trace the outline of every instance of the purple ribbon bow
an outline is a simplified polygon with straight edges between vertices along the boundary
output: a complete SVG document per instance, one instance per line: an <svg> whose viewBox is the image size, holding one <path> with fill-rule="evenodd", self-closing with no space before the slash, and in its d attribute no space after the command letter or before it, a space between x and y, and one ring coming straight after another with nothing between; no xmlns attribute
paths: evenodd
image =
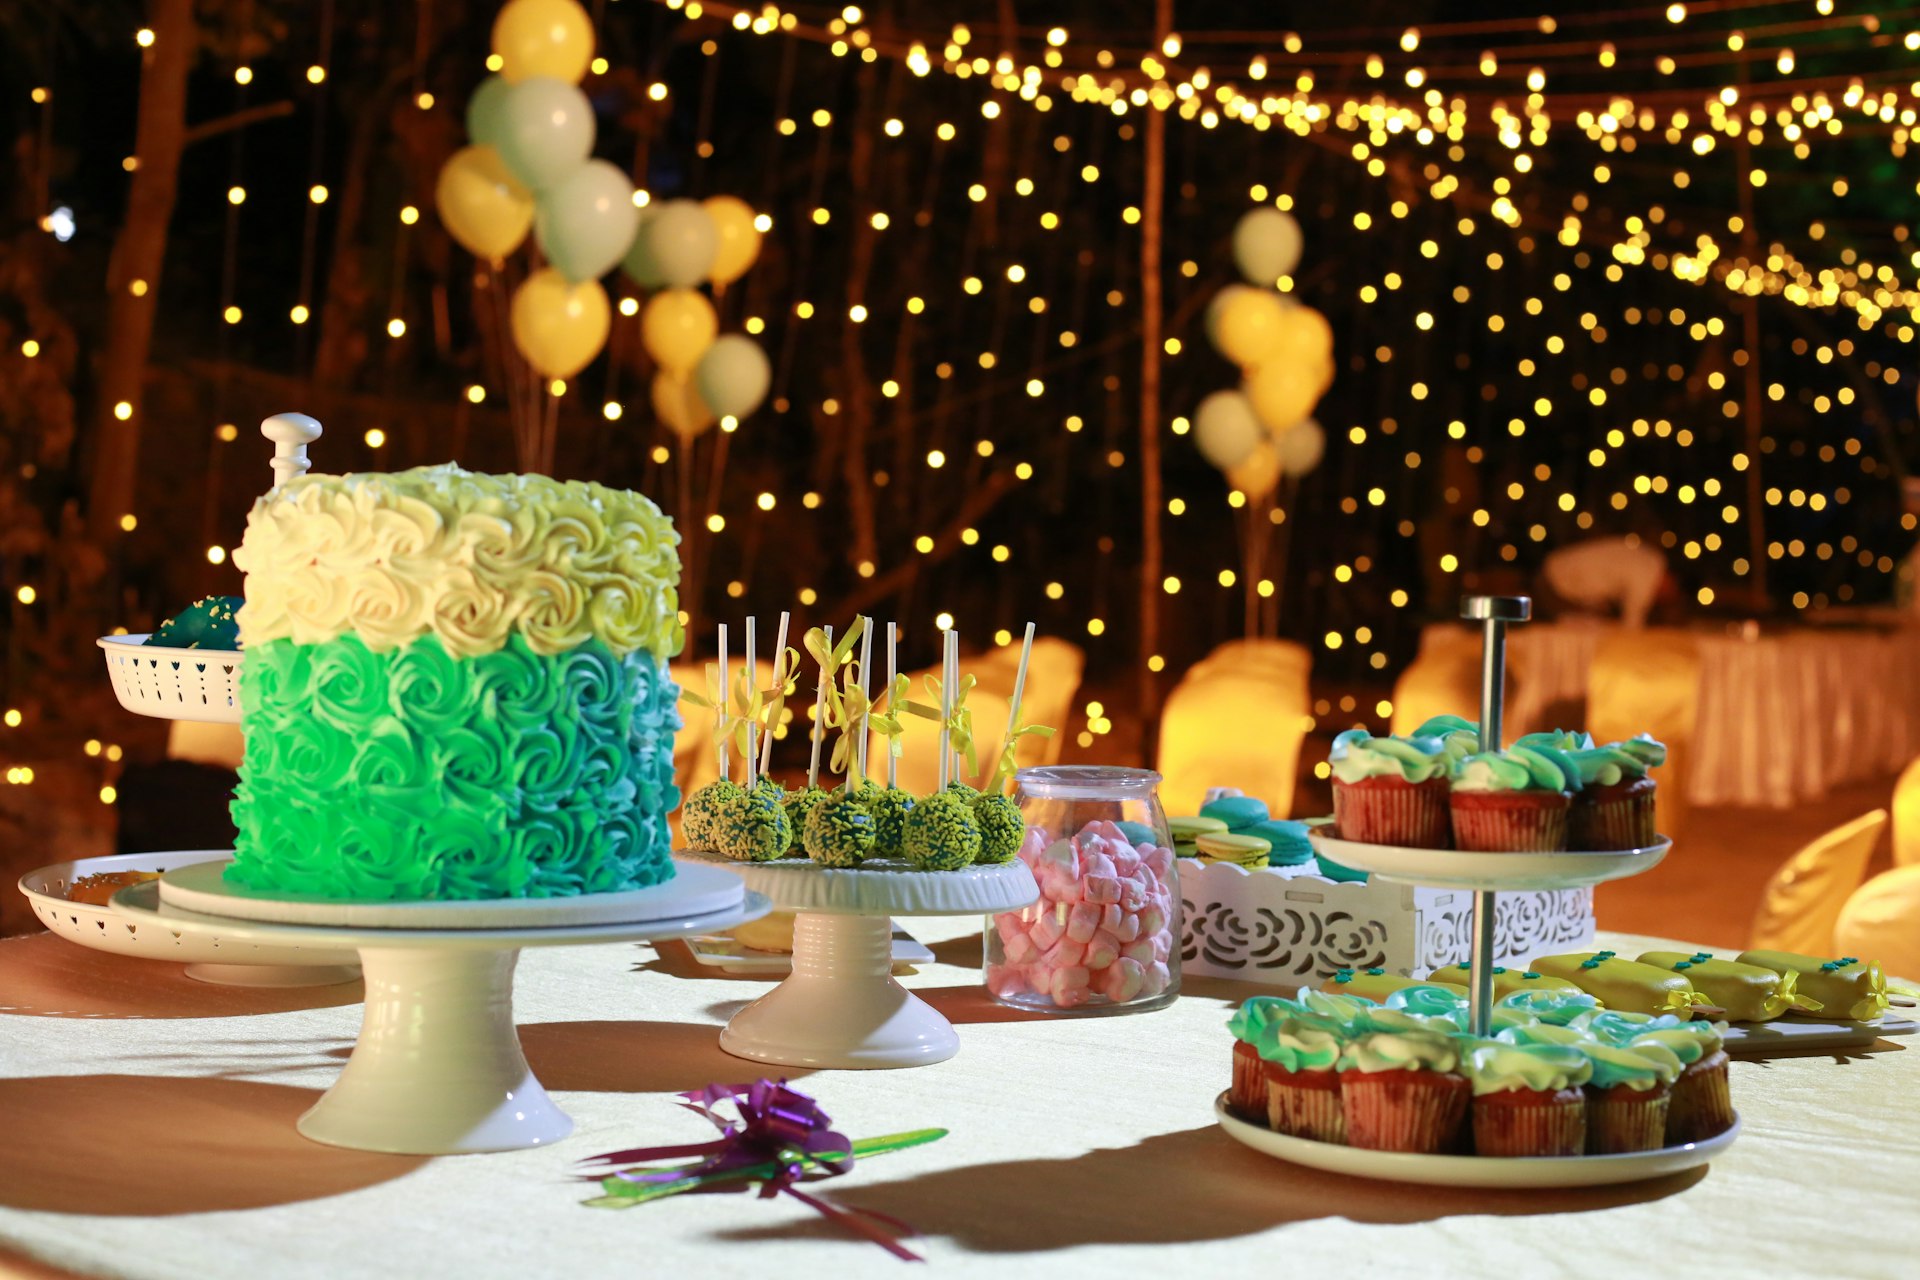
<svg viewBox="0 0 1920 1280"><path fill-rule="evenodd" d="M586 1158L585 1163L623 1164L699 1156L699 1164L663 1170L621 1169L610 1175L623 1181L642 1184L689 1183L689 1189L744 1176L758 1182L760 1199L786 1194L907 1261L924 1260L901 1244L898 1236L915 1234L910 1224L882 1212L837 1206L799 1189L798 1182L846 1174L854 1165L854 1143L831 1127L831 1120L812 1098L780 1081L761 1079L749 1085L711 1085L679 1094L685 1107L709 1120L722 1136L712 1142L626 1149ZM720 1110L730 1103L731 1117Z"/></svg>

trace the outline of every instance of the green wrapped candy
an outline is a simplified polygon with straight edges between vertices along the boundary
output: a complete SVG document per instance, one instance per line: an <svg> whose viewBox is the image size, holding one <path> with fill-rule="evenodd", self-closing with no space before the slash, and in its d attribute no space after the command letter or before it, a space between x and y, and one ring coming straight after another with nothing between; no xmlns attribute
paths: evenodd
<svg viewBox="0 0 1920 1280"><path fill-rule="evenodd" d="M964 797L950 791L931 795L916 804L906 818L904 833L904 856L920 870L958 870L973 863L981 850L981 832L970 805Z"/></svg>
<svg viewBox="0 0 1920 1280"><path fill-rule="evenodd" d="M905 823L916 802L912 793L900 788L885 788L877 791L867 807L874 817L876 828L874 856L897 859L904 856Z"/></svg>
<svg viewBox="0 0 1920 1280"><path fill-rule="evenodd" d="M143 643L151 646L236 652L240 649L236 611L244 602L241 597L209 596L197 601L179 614L164 621Z"/></svg>
<svg viewBox="0 0 1920 1280"><path fill-rule="evenodd" d="M1015 802L1005 795L991 792L980 795L972 804L972 814L981 832L981 848L975 861L984 864L999 864L1011 861L1018 852L1025 834L1024 820Z"/></svg>
<svg viewBox="0 0 1920 1280"><path fill-rule="evenodd" d="M713 850L717 848L717 819L719 814L735 800L746 795L745 790L724 777L700 788L684 800L682 808L682 830L685 847L698 850Z"/></svg>
<svg viewBox="0 0 1920 1280"><path fill-rule="evenodd" d="M761 862L783 857L791 843L792 829L783 805L768 792L758 788L750 792L735 787L740 795L725 805L714 818L715 849L731 860Z"/></svg>
<svg viewBox="0 0 1920 1280"><path fill-rule="evenodd" d="M793 837L788 850L788 856L804 856L804 835L808 817L812 810L828 798L830 792L817 786L812 786L786 793L783 801L792 830Z"/></svg>
<svg viewBox="0 0 1920 1280"><path fill-rule="evenodd" d="M856 796L851 798L843 792L835 792L812 808L806 820L804 843L809 858L818 865L842 868L857 866L874 852L876 825L872 815Z"/></svg>

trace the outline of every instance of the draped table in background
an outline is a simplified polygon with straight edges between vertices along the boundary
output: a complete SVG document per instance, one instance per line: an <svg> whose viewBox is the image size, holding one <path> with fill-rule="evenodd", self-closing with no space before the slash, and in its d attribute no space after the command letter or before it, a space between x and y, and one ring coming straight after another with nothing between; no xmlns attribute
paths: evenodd
<svg viewBox="0 0 1920 1280"><path fill-rule="evenodd" d="M623 1146L705 1140L712 1132L673 1105L675 1090L751 1078L752 1067L717 1050L721 1023L766 983L708 976L674 944L542 949L522 956L515 1005L529 1061L578 1129L555 1149L430 1159L351 1152L305 1142L292 1124L337 1073L360 1021L357 986L300 993L201 987L170 967L94 953L45 934L0 942L0 1274L240 1280L353 1280L399 1276L902 1276L901 1263L790 1201L708 1194L616 1212L580 1207L591 1186L568 1180L575 1158ZM915 921L941 960L904 980L958 1023L964 1048L952 1061L910 1071L794 1073L852 1138L944 1125L949 1138L872 1162L814 1191L915 1223L920 1252L946 1272L1006 1276L1343 1275L1641 1276L1687 1270L1715 1276L1835 1275L1867 1280L1912 1275L1920 1160L1920 1053L1890 1044L1841 1062L1830 1054L1733 1064L1732 1086L1746 1133L1707 1169L1635 1186L1559 1192L1470 1192L1365 1182L1290 1167L1239 1147L1214 1125L1211 1104L1229 1076L1228 1010L1257 988L1205 979L1161 1013L1069 1021L1016 1015L990 1004L979 986L979 940L966 921ZM1653 941L1603 934L1601 944L1629 953Z"/></svg>
<svg viewBox="0 0 1920 1280"><path fill-rule="evenodd" d="M1920 628L1879 630L1804 627L1778 632L1698 631L1699 683L1688 792L1692 804L1783 807L1819 798L1838 786L1895 773L1920 754ZM1570 620L1515 628L1509 640L1517 685L1511 719L1518 728L1544 728L1554 706L1585 701L1596 650L1604 636L1624 634L1619 627Z"/></svg>

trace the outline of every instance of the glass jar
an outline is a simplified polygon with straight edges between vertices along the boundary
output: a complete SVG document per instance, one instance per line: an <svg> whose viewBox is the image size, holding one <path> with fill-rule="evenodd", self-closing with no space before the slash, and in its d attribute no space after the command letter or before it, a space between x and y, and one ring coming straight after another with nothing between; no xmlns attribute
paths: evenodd
<svg viewBox="0 0 1920 1280"><path fill-rule="evenodd" d="M1180 903L1176 858L1156 788L1162 775L1150 770L1099 766L1050 766L1021 769L1016 776L1016 800L1028 829L1019 857L1034 873L1042 895L1032 906L992 917L985 934L985 981L995 1000L1024 1010L1095 1013L1145 1011L1169 1005L1179 993Z"/></svg>

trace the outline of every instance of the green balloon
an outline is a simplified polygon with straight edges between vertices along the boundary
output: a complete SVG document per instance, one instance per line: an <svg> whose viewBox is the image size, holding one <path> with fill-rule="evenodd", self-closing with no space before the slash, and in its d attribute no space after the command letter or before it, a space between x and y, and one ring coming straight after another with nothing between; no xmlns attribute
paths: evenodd
<svg viewBox="0 0 1920 1280"><path fill-rule="evenodd" d="M583 93L574 86L549 77L533 77L509 87L501 99L499 138L494 144L510 173L529 189L539 194L574 172L588 159L594 144L596 126L591 106Z"/></svg>
<svg viewBox="0 0 1920 1280"><path fill-rule="evenodd" d="M511 87L500 75L494 74L483 80L470 99L464 116L470 141L477 144L497 147L506 127L505 117L506 99Z"/></svg>
<svg viewBox="0 0 1920 1280"><path fill-rule="evenodd" d="M768 392L771 378L770 363L761 348L749 338L739 334L730 334L718 338L701 358L695 370L695 384L702 398L718 416L743 419L759 407Z"/></svg>
<svg viewBox="0 0 1920 1280"><path fill-rule="evenodd" d="M640 211L633 205L633 186L623 171L604 159L590 160L539 194L535 215L535 239L551 264L572 283L599 278L621 260L633 242Z"/></svg>

